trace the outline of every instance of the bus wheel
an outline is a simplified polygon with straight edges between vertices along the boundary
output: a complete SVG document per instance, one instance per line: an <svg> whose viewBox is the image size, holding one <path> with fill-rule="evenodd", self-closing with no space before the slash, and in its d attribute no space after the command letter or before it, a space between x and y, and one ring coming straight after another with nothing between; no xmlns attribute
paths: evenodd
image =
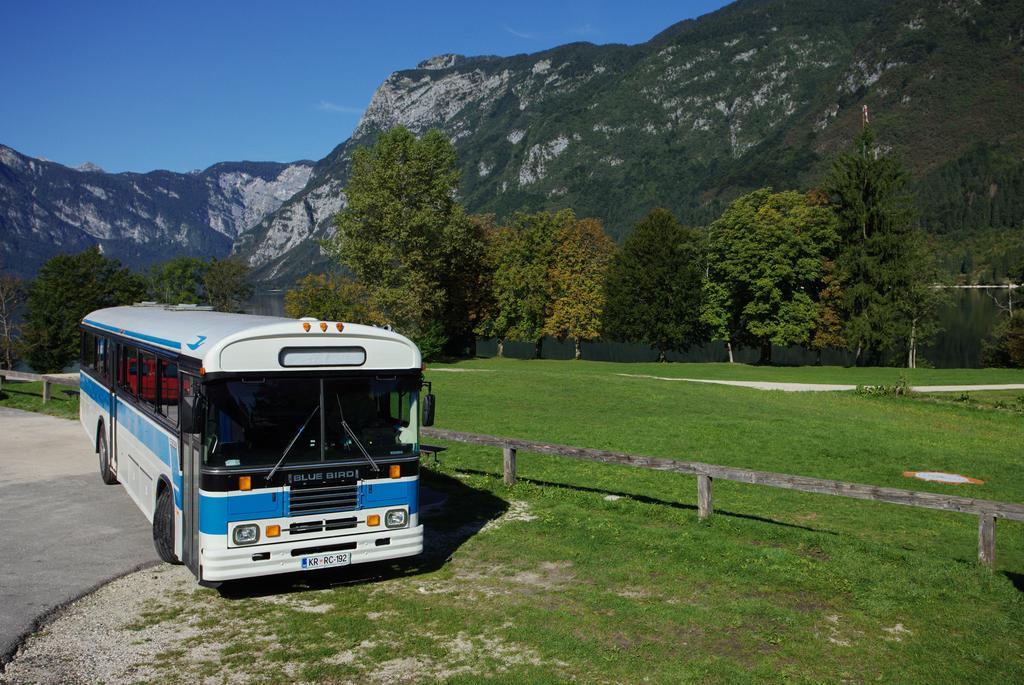
<svg viewBox="0 0 1024 685"><path fill-rule="evenodd" d="M168 485L162 490L157 499L153 520L153 538L156 550L161 560L167 563L176 564L180 563L174 552L174 507L171 490Z"/></svg>
<svg viewBox="0 0 1024 685"><path fill-rule="evenodd" d="M111 467L109 448L108 448L105 430L102 425L99 428L98 450L99 467L101 478L104 483L110 485L117 484L118 480Z"/></svg>

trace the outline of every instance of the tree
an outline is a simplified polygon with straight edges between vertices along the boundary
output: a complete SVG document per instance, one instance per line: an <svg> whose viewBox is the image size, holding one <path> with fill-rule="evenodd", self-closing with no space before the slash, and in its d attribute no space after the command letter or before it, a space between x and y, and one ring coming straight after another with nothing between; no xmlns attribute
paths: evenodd
<svg viewBox="0 0 1024 685"><path fill-rule="evenodd" d="M448 351L456 355L470 356L474 353L476 337L475 330L486 309L490 286L490 273L487 268L485 242L487 234L494 229L494 215L470 215L450 231L445 241L443 283L446 298L443 319Z"/></svg>
<svg viewBox="0 0 1024 685"><path fill-rule="evenodd" d="M1014 314L1001 321L994 329L990 340L985 343L982 356L983 364L990 367L1009 367L1024 368L1024 310L1018 309Z"/></svg>
<svg viewBox="0 0 1024 685"><path fill-rule="evenodd" d="M660 361L665 361L667 351L685 349L704 338L700 316L702 300L702 273L697 235L683 227L667 209L654 209L634 227L620 251L613 256L605 286L606 300L603 319L603 329L608 336L616 340L640 342L657 349Z"/></svg>
<svg viewBox="0 0 1024 685"><path fill-rule="evenodd" d="M906 298L916 298L924 275L914 272L920 261L914 254L922 245L913 200L907 191L908 175L893 157L877 153L872 128L866 127L856 141L852 152L839 155L833 165L825 186L838 217L839 240L837 262L844 293L844 309L847 322L844 333L848 347L856 352L857 363L877 365L889 359L898 342L906 332L908 311L922 308L905 303ZM925 325L930 314L926 314L916 325Z"/></svg>
<svg viewBox="0 0 1024 685"><path fill-rule="evenodd" d="M465 276L478 266L481 247L479 229L466 219L463 207L455 200L459 179L455 148L444 134L434 129L419 139L402 126L381 134L374 146L360 148L354 153L346 191L347 207L336 216L337 234L322 244L326 251L351 271L368 290L372 307L397 329L413 338L427 357L437 354L449 339L472 332L472 325L465 320L467 287L474 280Z"/></svg>
<svg viewBox="0 0 1024 685"><path fill-rule="evenodd" d="M556 236L576 220L573 211L567 209L556 212L538 212L534 214L517 213L513 218L512 224L515 231L509 263L502 265L500 275L495 273L495 283L504 289L504 298L512 307L508 339L534 343L534 358L541 358L545 325L551 313L552 291L549 276L555 253Z"/></svg>
<svg viewBox="0 0 1024 685"><path fill-rule="evenodd" d="M841 284L836 271L836 266L834 260L825 260L823 264L824 272L822 279L822 288L818 294L818 316L817 325L811 339L810 347L817 352L817 364L821 365L821 360L822 351L829 348L842 348L846 344L842 334L844 325L842 314L843 310L843 293Z"/></svg>
<svg viewBox="0 0 1024 685"><path fill-rule="evenodd" d="M0 273L0 367L12 369L17 358L16 350L20 327L17 322L17 317L19 310L25 299L26 289L23 280L10 274Z"/></svg>
<svg viewBox="0 0 1024 685"><path fill-rule="evenodd" d="M907 368L918 368L918 350L921 344L933 338L940 330L938 323L938 310L948 299L948 292L937 287L943 279L935 251L919 230L910 234L910 243L905 245L907 264L906 268L911 277L902 291L895 293L895 304L898 315L896 329L903 344Z"/></svg>
<svg viewBox="0 0 1024 685"><path fill-rule="evenodd" d="M375 325L381 323L380 315L370 309L368 292L361 284L351 279L320 274L310 274L299 281L294 288L288 291L285 296L285 314L293 318L312 317L320 320L352 322Z"/></svg>
<svg viewBox="0 0 1024 685"><path fill-rule="evenodd" d="M816 300L824 285L825 261L836 240L836 222L834 214L818 195L793 192L772 193L770 189L762 189L736 199L709 228L708 243L707 296L704 317L710 324L718 323L716 334L730 346L741 344L760 347L760 363L770 363L772 345L810 345L819 323L819 305Z"/></svg>
<svg viewBox="0 0 1024 685"><path fill-rule="evenodd" d="M253 286L247 282L249 266L239 258L233 257L219 260L214 257L206 267L202 279L203 287L208 302L216 311L225 312L240 312L244 303L253 295Z"/></svg>
<svg viewBox="0 0 1024 685"><path fill-rule="evenodd" d="M552 295L551 312L544 326L543 332L559 339L573 338L575 346L574 359L580 359L582 355L581 343L599 338L601 318L606 301L604 286L610 264L616 248L615 244L606 234L598 219L583 219L564 225L555 237L555 247L548 277Z"/></svg>
<svg viewBox="0 0 1024 685"><path fill-rule="evenodd" d="M483 297L480 317L476 324L474 331L477 335L497 339L497 357L504 357L504 346L517 310L515 282L509 275L516 248L516 230L508 226L496 226L491 223L484 231L484 248L482 252L487 280L483 285Z"/></svg>
<svg viewBox="0 0 1024 685"><path fill-rule="evenodd" d="M148 274L148 295L151 300L168 304L199 304L204 301L203 284L208 264L200 259L191 257L178 257L151 268Z"/></svg>
<svg viewBox="0 0 1024 685"><path fill-rule="evenodd" d="M556 237L566 227L575 222L575 217L571 209L557 212L519 213L514 215L509 227L490 229L486 235L486 257L484 263L490 274L491 289L486 308L476 329L478 334L496 337L498 341L498 355L502 357L504 341L513 340L534 343L535 357L540 358L546 323L551 314L552 290L549 274L553 263Z"/></svg>
<svg viewBox="0 0 1024 685"><path fill-rule="evenodd" d="M75 255L58 255L45 262L29 289L24 339L28 363L39 373L58 372L73 363L79 356L79 335L78 326L82 318L91 311L106 307L130 304L141 299L146 293L145 279L121 266L119 261L105 257L94 247Z"/></svg>

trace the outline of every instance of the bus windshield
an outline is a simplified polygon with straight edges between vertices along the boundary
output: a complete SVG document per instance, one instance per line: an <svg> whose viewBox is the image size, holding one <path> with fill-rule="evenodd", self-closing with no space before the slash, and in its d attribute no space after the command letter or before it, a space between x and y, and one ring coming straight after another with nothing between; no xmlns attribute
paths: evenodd
<svg viewBox="0 0 1024 685"><path fill-rule="evenodd" d="M249 378L211 382L205 388L208 406L204 461L208 467L271 467L283 458L282 465L309 464L326 461L366 460L357 440L372 458L412 455L417 447L417 402L420 383L418 378L394 376L364 377L341 378Z"/></svg>

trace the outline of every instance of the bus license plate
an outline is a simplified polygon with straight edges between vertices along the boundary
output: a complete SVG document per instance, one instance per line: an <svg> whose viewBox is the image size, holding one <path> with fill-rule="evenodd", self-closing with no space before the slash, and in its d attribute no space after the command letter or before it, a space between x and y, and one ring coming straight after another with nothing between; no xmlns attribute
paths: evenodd
<svg viewBox="0 0 1024 685"><path fill-rule="evenodd" d="M311 570L330 567L349 565L351 562L351 552L341 552L337 553L325 554L301 558L301 568L304 570Z"/></svg>

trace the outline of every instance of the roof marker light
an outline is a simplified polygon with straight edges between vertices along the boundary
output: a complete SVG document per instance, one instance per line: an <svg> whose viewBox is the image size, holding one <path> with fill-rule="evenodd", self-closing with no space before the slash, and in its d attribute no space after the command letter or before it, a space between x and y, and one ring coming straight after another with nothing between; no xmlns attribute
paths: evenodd
<svg viewBox="0 0 1024 685"><path fill-rule="evenodd" d="M302 326L305 331L307 332L310 330L311 326L309 322L303 322Z"/></svg>
<svg viewBox="0 0 1024 685"><path fill-rule="evenodd" d="M319 327L322 332L326 332L328 326L326 322L320 322Z"/></svg>
<svg viewBox="0 0 1024 685"><path fill-rule="evenodd" d="M336 328L339 333L343 331L344 328L343 323L339 322L335 324Z"/></svg>

